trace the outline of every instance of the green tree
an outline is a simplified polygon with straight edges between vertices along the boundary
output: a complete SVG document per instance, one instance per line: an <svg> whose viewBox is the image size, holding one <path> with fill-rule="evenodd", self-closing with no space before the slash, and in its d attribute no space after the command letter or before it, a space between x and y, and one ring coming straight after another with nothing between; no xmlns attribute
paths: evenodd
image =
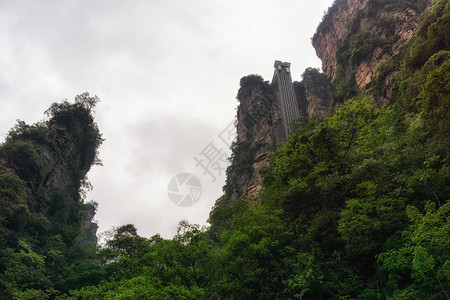
<svg viewBox="0 0 450 300"><path fill-rule="evenodd" d="M379 255L379 260L382 265L382 269L388 278L387 282L388 286L393 293L394 299L414 298L427 299L436 298L449 299L450 279L450 225L449 221L450 205L449 201L437 210L434 203L429 202L426 207L426 214L421 214L417 208L413 206L408 206L407 211L407 215L412 223L410 227L403 232L403 243L398 247L390 250Z"/></svg>

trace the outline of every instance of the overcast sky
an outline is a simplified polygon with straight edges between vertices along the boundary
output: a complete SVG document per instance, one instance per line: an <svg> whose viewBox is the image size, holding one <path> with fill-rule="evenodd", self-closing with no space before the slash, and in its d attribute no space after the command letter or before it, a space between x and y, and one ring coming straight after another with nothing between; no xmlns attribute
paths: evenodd
<svg viewBox="0 0 450 300"><path fill-rule="evenodd" d="M139 234L149 237L157 233L165 237L172 237L179 221L185 219L192 223L205 224L214 201L221 195L225 177L219 166L225 167L221 161L206 174L194 158L204 161L209 150L217 150L221 158L229 154L227 128L234 121L237 102L235 98L241 77L250 74L258 74L271 81L274 60L290 61L294 80L300 80L305 67L321 67L310 40L325 11L333 0L282 0L278 1L260 0L133 0L56 0L26 1L0 0L0 135L1 142L17 118L32 123L44 118L43 113L52 103L87 91L101 99L96 111L96 120L106 140L99 150L104 167L93 167L88 176L95 189L87 197L99 203L96 219L100 227L99 232L128 223L136 224ZM181 207L171 202L168 195L168 184L174 176L184 172L194 174L202 184L201 196L193 206Z"/></svg>

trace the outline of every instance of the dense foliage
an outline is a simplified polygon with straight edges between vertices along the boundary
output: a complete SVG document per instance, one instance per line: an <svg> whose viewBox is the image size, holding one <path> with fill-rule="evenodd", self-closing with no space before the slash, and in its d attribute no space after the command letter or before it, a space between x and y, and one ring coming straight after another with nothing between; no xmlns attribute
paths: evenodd
<svg viewBox="0 0 450 300"><path fill-rule="evenodd" d="M0 299L37 299L51 297L62 291L67 291L93 281L81 275L78 269L90 259L97 256L95 243L84 235L81 225L86 207L93 204L83 204L83 189L90 186L85 176L93 163L99 163L96 150L103 140L93 119L92 110L98 101L98 97L91 97L86 93L76 97L73 105L67 101L53 104L47 112L49 119L30 126L19 120L0 147Z"/></svg>
<svg viewBox="0 0 450 300"><path fill-rule="evenodd" d="M436 0L431 11L423 16L417 33L398 55L387 58L381 62L386 74L396 72L391 102L388 106L378 107L373 90L344 101L330 117L301 123L285 144L275 152L273 165L265 177L259 204L243 199L228 199L226 194L211 213L211 229L181 221L174 239L164 239L157 235L149 238L139 236L134 225L128 224L113 230L104 246L97 249L75 242L76 231L69 213L66 217L49 214L36 208L39 204L23 197L24 189L33 189L45 162L35 145L48 137L48 124L29 126L20 122L2 147L18 172L0 174L0 198L3 208L0 217L1 236L0 285L2 298L31 299L340 299L449 299L450 293L450 183L448 144L449 64L450 5L448 0ZM246 159L251 149L247 144L234 145L235 172L247 173ZM72 190L54 190L47 196L66 209L64 200ZM53 114L66 113L72 109L78 114L81 107L54 105ZM248 76L241 84L247 85L263 81L258 76ZM357 59L357 53L345 50L347 59ZM99 136L96 130L91 138L98 141ZM390 5L394 1L379 1Z"/></svg>

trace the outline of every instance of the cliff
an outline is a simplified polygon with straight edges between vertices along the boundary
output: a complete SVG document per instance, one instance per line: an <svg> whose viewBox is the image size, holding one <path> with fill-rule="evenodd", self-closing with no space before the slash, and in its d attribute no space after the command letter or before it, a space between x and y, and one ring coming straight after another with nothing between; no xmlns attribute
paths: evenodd
<svg viewBox="0 0 450 300"><path fill-rule="evenodd" d="M89 185L85 178L92 164L97 163L97 148L102 142L101 136L91 114L91 109L99 99L86 93L77 97L75 105L67 102L53 104L47 112L50 117L48 121L30 125L20 122L11 130L5 142L0 148L0 188L2 192L3 210L0 216L0 227L2 235L12 237L17 234L42 241L51 235L60 234L69 241L73 239L96 242L96 224L91 223L96 208L91 204L83 204L82 193Z"/></svg>
<svg viewBox="0 0 450 300"><path fill-rule="evenodd" d="M276 145L285 140L281 111L278 105L275 91L270 84L257 75L251 75L241 78L240 87L237 97L239 104L236 117L237 139L232 146L232 152L231 165L227 171L227 181L224 189L225 197L235 199L242 197L248 197L254 200L261 188L262 178L261 172L271 164L271 158L268 153L276 151Z"/></svg>
<svg viewBox="0 0 450 300"><path fill-rule="evenodd" d="M322 60L322 69L330 80L334 80L336 76L337 61L336 58L339 42L349 33L349 26L350 22L354 17L356 12L359 11L367 4L368 0L342 0L338 1L335 1L324 16L322 21L318 27L315 34L312 39L312 44L316 51L317 56Z"/></svg>
<svg viewBox="0 0 450 300"><path fill-rule="evenodd" d="M322 68L327 77L337 88L337 100L341 102L353 96L359 91L370 89L372 82L379 76L378 63L386 56L392 56L398 53L401 46L413 36L417 29L420 15L431 5L432 0L418 1L403 1L351 0L336 0L325 15L315 34L311 40L318 56L322 61ZM387 75L384 89L389 90L390 79ZM382 102L387 103L386 97L381 98Z"/></svg>
<svg viewBox="0 0 450 300"><path fill-rule="evenodd" d="M330 105L332 101L335 90L334 87L327 78L324 73L322 73L317 69L309 68L305 70L302 76L303 80L300 82L294 82L295 92L297 97L297 101L300 111L301 116L304 118L308 118L313 116L324 117L328 116Z"/></svg>

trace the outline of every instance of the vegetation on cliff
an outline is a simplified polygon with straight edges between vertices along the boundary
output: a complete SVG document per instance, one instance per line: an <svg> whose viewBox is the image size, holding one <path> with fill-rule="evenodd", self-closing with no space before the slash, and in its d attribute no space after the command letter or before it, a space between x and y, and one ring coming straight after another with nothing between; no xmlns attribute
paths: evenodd
<svg viewBox="0 0 450 300"><path fill-rule="evenodd" d="M376 66L381 59L398 54L402 47L417 29L419 15L430 6L430 1L367 0L363 1L345 0L336 0L325 15L312 40L318 54L322 58L327 76L332 80L336 87L334 102L338 104L363 92L369 90L376 96L378 101L385 103L390 96L386 96L384 88L390 83L384 81L389 73L380 74ZM336 30L339 37L333 37ZM352 10L351 15L345 10ZM377 80L378 85L374 86Z"/></svg>
<svg viewBox="0 0 450 300"><path fill-rule="evenodd" d="M80 220L71 212L61 220L51 218L50 202L64 205L68 191L45 189L46 159L40 146L58 127L52 122L30 126L20 123L1 148L6 154L0 157L9 167L0 176L1 200L8 204L1 214L1 284L2 298L41 299L53 298L62 299L449 299L450 285L450 183L450 173L448 148L449 60L450 4L448 0L436 0L430 11L423 15L417 32L398 54L385 57L380 63L380 74L395 74L390 105L379 106L374 88L363 93L355 89L353 98L342 102L328 118L312 119L298 126L286 143L274 152L272 168L266 171L259 202L230 197L228 189L211 213L210 229L180 221L177 235L172 239L164 239L157 235L150 238L140 237L132 224L115 229L104 246L94 251L85 244L77 243L75 225ZM250 139L247 144L234 144L233 165L228 171L228 188L237 188L233 178L250 178L248 165L253 152ZM72 120L69 112L72 108L86 117L92 134L85 142L92 149L84 157L95 159L95 150L101 140L89 113L82 105L56 106L52 120ZM266 86L269 95L270 89L259 76L248 76L241 81L240 99L251 94L253 86ZM342 57L347 63L360 52L352 50ZM406 1L373 1L371 3L401 5ZM76 180L82 180L85 173L74 173ZM24 198L24 192L29 190L35 198ZM77 195L77 184L70 195Z"/></svg>
<svg viewBox="0 0 450 300"><path fill-rule="evenodd" d="M103 140L93 119L92 110L98 101L98 97L91 97L86 93L76 97L74 105L66 101L53 104L47 112L48 120L32 125L28 125L21 121L11 130L5 141L0 147L0 199L1 203L0 224L0 299L40 299L55 294L56 290L66 291L80 285L84 278L73 278L73 273L83 264L89 264L87 259L95 256L95 233L83 232L81 224L85 218L84 213L86 207L94 204L83 204L82 191L90 186L85 176L93 163L99 163L97 149Z"/></svg>

